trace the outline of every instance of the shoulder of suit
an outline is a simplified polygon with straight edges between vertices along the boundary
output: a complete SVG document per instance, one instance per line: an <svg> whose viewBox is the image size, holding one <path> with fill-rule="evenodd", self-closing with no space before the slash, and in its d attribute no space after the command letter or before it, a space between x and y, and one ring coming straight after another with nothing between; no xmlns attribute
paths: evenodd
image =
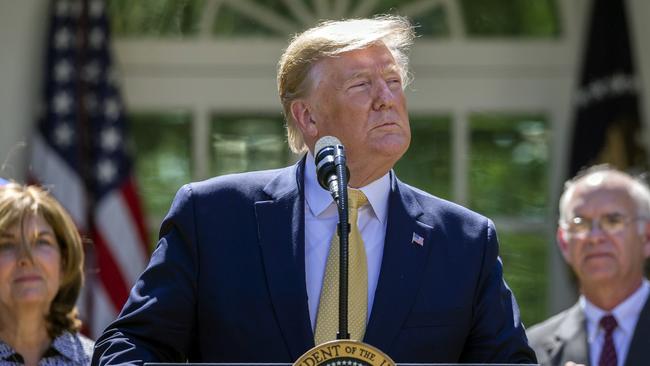
<svg viewBox="0 0 650 366"><path fill-rule="evenodd" d="M527 330L526 333L530 343L534 346L536 344L544 343L546 339L552 336L560 326L564 324L569 316L575 311L575 304L574 306L559 313L549 318L544 321L534 325Z"/></svg>
<svg viewBox="0 0 650 366"><path fill-rule="evenodd" d="M227 192L230 194L240 192L238 193L247 194L251 193L256 194L260 192L270 181L283 174L292 174L295 170L295 166L284 167L284 168L229 174L214 177L201 181L194 182L186 184L182 189L191 191L193 195L211 195L217 192L223 193Z"/></svg>

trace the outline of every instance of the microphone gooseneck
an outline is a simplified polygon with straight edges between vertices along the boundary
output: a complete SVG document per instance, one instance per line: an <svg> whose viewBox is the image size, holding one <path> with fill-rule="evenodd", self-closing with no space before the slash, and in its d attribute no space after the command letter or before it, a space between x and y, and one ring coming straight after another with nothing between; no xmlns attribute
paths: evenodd
<svg viewBox="0 0 650 366"><path fill-rule="evenodd" d="M339 328L336 339L351 339L348 330L348 277L349 255L349 237L350 227L349 222L347 184L349 177L349 171L346 164L345 148L337 138L330 136L324 136L317 141L315 147L315 159L318 181L321 187L329 191L337 205L339 217L338 228L340 249L339 256Z"/></svg>

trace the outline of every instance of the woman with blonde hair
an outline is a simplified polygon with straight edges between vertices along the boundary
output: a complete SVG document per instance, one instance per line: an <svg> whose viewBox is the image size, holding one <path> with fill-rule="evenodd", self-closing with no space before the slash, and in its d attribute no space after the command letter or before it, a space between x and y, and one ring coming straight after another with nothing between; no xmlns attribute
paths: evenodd
<svg viewBox="0 0 650 366"><path fill-rule="evenodd" d="M73 221L63 207L43 189L35 186L24 186L13 182L0 187L0 363L20 365L89 365L94 343L79 333L81 323L77 316L76 302L83 282L83 252L82 241Z"/></svg>

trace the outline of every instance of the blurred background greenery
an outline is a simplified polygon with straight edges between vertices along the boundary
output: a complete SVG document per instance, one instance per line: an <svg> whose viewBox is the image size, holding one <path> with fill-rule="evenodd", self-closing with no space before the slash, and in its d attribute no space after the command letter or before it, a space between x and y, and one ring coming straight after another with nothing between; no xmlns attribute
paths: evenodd
<svg viewBox="0 0 650 366"><path fill-rule="evenodd" d="M114 34L119 37L195 37L199 35L203 16L213 14L214 18L210 23L209 32L215 37L277 36L271 23L259 18L264 14L296 24L295 32L313 24L305 24L306 17L323 9L317 9L315 3L330 3L334 9L329 13L348 17L352 15L361 16L370 14L397 13L408 16L419 27L418 34L429 37L447 37L450 32L449 10L438 1L406 0L383 0L371 1L355 0L343 1L277 0L143 0L138 1L122 0L111 0L108 7L113 17L111 21ZM560 33L556 2L551 0L458 0L466 34L475 37L493 37L497 36L520 37L557 37ZM345 4L347 9L336 9L337 4Z"/></svg>

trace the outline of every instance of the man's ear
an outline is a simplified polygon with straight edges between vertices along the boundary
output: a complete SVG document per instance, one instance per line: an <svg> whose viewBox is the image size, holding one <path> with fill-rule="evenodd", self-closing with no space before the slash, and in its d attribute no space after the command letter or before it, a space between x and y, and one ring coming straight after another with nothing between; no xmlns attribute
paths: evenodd
<svg viewBox="0 0 650 366"><path fill-rule="evenodd" d="M650 219L645 222L644 230L642 238L644 240L644 244L643 250L645 258L650 258Z"/></svg>
<svg viewBox="0 0 650 366"><path fill-rule="evenodd" d="M303 100L299 99L291 102L290 109L292 116L298 127L302 132L303 136L313 139L318 135L318 130L312 114L311 106Z"/></svg>
<svg viewBox="0 0 650 366"><path fill-rule="evenodd" d="M558 227L556 234L556 242L566 262L569 262L570 258L570 254L568 241L566 235L567 235L565 231L560 227Z"/></svg>

